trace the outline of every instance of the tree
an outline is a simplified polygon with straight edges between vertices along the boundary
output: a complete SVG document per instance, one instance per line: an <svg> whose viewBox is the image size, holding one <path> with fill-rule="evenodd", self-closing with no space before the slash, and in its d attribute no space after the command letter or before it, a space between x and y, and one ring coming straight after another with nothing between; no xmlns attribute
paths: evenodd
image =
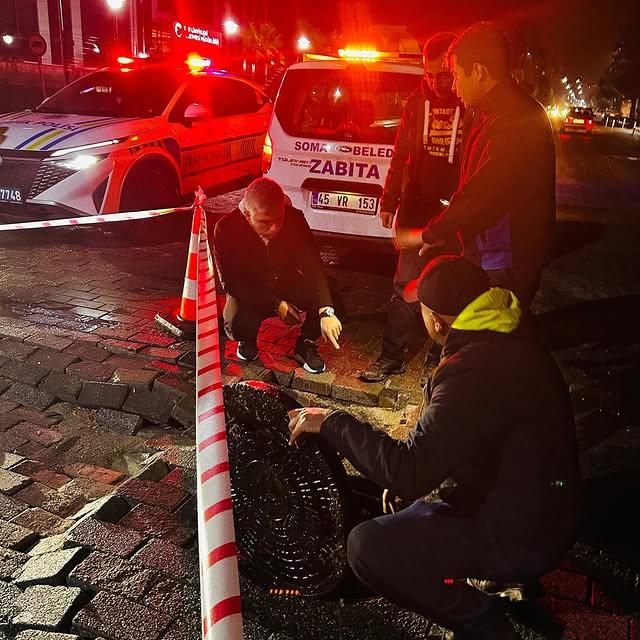
<svg viewBox="0 0 640 640"><path fill-rule="evenodd" d="M271 63L282 62L284 58L282 51L283 41L281 35L273 24L269 22L259 24L251 23L250 22L243 38L243 43L245 51L256 60L264 63L264 73L266 81Z"/></svg>
<svg viewBox="0 0 640 640"><path fill-rule="evenodd" d="M600 83L600 92L603 97L621 99L631 99L635 105L640 97L640 28L635 23L626 30L616 50L611 54L609 66Z"/></svg>

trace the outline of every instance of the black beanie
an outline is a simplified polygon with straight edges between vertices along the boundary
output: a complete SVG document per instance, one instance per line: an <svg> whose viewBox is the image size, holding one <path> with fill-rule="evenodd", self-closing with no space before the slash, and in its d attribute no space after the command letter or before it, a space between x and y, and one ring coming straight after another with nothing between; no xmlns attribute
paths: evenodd
<svg viewBox="0 0 640 640"><path fill-rule="evenodd" d="M428 263L419 278L413 283L409 283L406 288L415 287L418 300L431 310L442 315L457 316L474 300L492 287L484 270L480 267L459 256L439 256Z"/></svg>

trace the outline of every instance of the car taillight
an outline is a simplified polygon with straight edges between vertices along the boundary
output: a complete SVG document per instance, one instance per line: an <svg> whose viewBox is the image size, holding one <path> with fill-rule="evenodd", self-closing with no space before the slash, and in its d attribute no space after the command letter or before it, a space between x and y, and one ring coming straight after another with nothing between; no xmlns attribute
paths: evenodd
<svg viewBox="0 0 640 640"><path fill-rule="evenodd" d="M273 154L273 148L271 138L267 132L263 146L262 155L262 161L261 165L262 173L267 173L271 167Z"/></svg>
<svg viewBox="0 0 640 640"><path fill-rule="evenodd" d="M588 125L592 125L593 123L593 122L590 118L587 122Z"/></svg>
<svg viewBox="0 0 640 640"><path fill-rule="evenodd" d="M565 120L565 122L570 123L574 122L572 117L567 117Z"/></svg>

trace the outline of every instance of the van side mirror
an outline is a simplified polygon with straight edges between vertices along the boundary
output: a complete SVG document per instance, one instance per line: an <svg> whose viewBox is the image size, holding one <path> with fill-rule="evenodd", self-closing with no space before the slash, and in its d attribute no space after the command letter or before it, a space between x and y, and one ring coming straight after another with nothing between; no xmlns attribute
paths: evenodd
<svg viewBox="0 0 640 640"><path fill-rule="evenodd" d="M212 118L213 115L211 110L207 107L198 103L191 103L185 108L184 116L185 126L191 126L195 122L197 122Z"/></svg>

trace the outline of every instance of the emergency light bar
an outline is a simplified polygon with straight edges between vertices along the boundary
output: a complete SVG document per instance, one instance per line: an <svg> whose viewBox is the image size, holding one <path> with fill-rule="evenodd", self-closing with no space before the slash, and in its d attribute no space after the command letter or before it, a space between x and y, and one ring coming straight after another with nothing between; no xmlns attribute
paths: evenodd
<svg viewBox="0 0 640 640"><path fill-rule="evenodd" d="M364 60L375 61L381 56L380 52L374 49L347 48L343 49L339 49L338 52L340 58L359 61Z"/></svg>

